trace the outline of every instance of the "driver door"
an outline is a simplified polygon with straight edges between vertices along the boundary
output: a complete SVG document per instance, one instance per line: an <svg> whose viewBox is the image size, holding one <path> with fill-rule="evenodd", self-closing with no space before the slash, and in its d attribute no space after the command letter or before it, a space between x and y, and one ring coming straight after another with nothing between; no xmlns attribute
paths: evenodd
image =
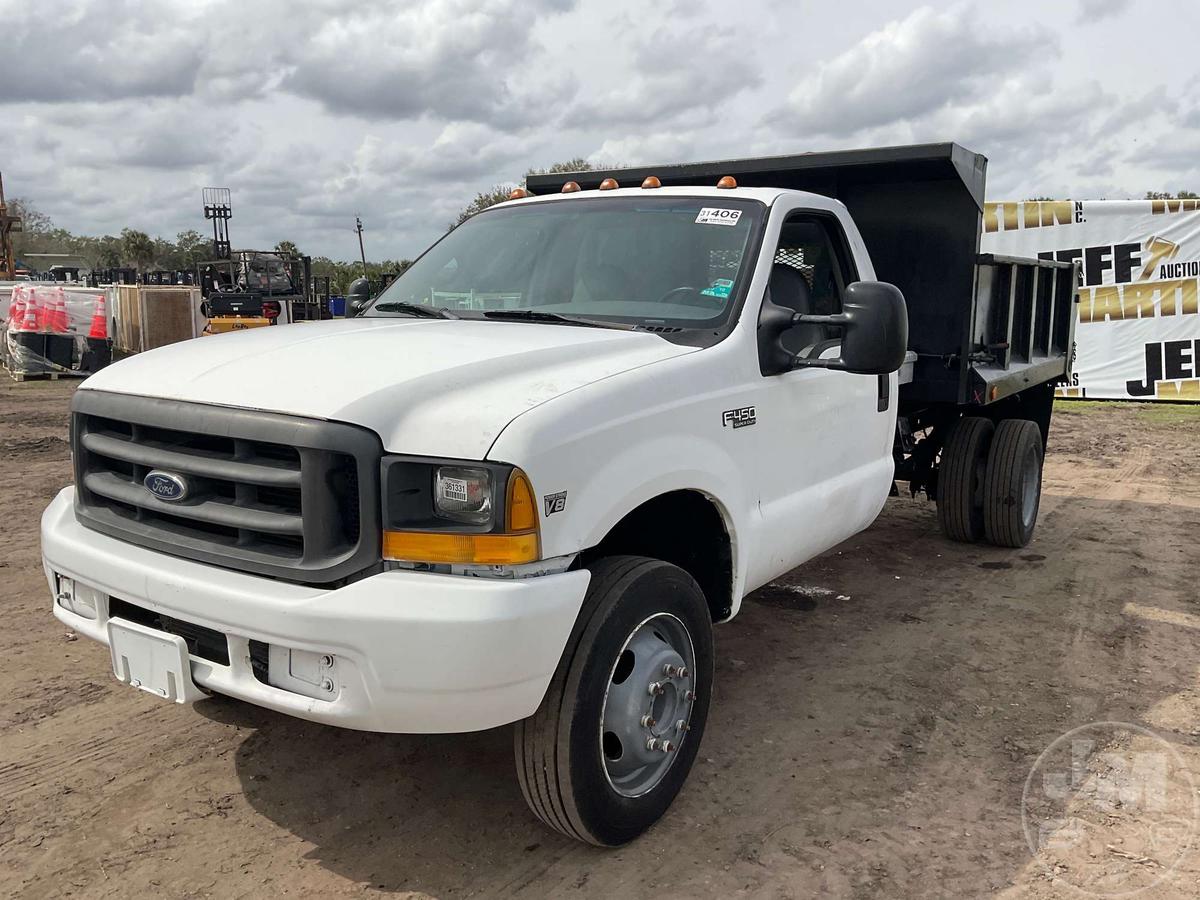
<svg viewBox="0 0 1200 900"><path fill-rule="evenodd" d="M867 526L878 513L894 473L891 452L895 415L893 401L883 409L882 395L895 396L894 376L862 375L827 369L805 368L764 376L758 392L757 485L764 534L751 576L760 585L829 548ZM844 287L860 278L842 225L832 212L801 210L790 213L781 227L768 289L774 302L805 314L840 313ZM784 335L783 344L790 351L817 358L838 357L841 348L838 333L822 326L798 325Z"/></svg>

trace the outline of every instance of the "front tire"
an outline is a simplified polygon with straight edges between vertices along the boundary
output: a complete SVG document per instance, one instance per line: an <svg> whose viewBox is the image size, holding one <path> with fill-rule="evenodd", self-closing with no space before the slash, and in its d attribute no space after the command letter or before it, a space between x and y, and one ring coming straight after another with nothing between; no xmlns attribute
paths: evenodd
<svg viewBox="0 0 1200 900"><path fill-rule="evenodd" d="M567 836L601 846L618 846L636 838L663 815L681 788L695 760L707 717L713 678L713 651L711 621L705 597L692 576L672 564L642 557L613 556L590 565L592 579L580 615L542 703L534 715L515 725L514 746L518 776L527 804L543 822Z"/></svg>

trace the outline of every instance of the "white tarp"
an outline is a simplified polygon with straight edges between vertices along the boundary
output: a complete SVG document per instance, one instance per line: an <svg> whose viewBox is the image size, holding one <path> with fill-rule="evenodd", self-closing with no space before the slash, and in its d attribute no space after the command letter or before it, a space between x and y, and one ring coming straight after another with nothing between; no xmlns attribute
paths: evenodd
<svg viewBox="0 0 1200 900"><path fill-rule="evenodd" d="M1059 389L1060 395L1093 398L1200 401L1200 314L1197 296L1200 279L1200 203L1195 200L1138 201L1039 201L986 203L981 252L1082 261L1083 281L1079 296L1074 373L1071 386Z"/></svg>

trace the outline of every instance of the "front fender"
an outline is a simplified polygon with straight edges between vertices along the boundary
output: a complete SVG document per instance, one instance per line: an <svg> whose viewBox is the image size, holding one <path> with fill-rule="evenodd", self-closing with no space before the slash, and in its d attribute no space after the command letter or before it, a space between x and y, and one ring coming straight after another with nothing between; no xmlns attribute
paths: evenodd
<svg viewBox="0 0 1200 900"><path fill-rule="evenodd" d="M574 554L598 545L619 521L643 503L671 491L694 490L708 497L718 510L731 540L733 569L732 608L736 611L745 583L750 542L758 512L752 477L750 429L722 428L720 410L746 405L746 395L727 379L706 391L687 373L665 372L652 386L631 384L635 379L625 376L548 403L516 419L499 439L488 457L521 466L529 475L539 500L544 558ZM659 394L659 403L652 402L651 392Z"/></svg>

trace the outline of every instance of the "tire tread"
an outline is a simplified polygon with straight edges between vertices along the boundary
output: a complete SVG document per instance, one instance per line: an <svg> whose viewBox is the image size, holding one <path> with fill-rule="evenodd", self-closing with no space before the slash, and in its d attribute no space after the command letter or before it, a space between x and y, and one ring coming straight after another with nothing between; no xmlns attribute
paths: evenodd
<svg viewBox="0 0 1200 900"><path fill-rule="evenodd" d="M962 417L955 425L942 453L942 461L938 476L937 497L937 514L940 527L946 537L955 541L969 543L980 540L983 531L973 517L973 494L971 481L976 460L985 452L994 429L991 420L981 417Z"/></svg>
<svg viewBox="0 0 1200 900"><path fill-rule="evenodd" d="M1029 442L1037 442L1039 469L1041 464L1041 433L1036 423L1028 420L1005 419L998 424L989 455L985 478L984 501L984 524L987 541L998 546L1019 548L1027 545L1032 533L1032 526L1028 535L1024 533L1020 506L1006 501L1020 490L1021 467Z"/></svg>
<svg viewBox="0 0 1200 900"><path fill-rule="evenodd" d="M570 838L601 846L606 845L589 831L575 813L577 806L569 777L569 736L570 718L565 709L573 693L568 681L575 655L587 645L586 634L597 629L596 615L602 608L601 600L617 590L622 580L640 577L642 570L666 564L649 558L630 556L615 556L600 560L590 566L592 579L583 608L541 705L533 716L515 724L514 747L520 787L529 807L543 823ZM566 783L559 777L568 774Z"/></svg>

